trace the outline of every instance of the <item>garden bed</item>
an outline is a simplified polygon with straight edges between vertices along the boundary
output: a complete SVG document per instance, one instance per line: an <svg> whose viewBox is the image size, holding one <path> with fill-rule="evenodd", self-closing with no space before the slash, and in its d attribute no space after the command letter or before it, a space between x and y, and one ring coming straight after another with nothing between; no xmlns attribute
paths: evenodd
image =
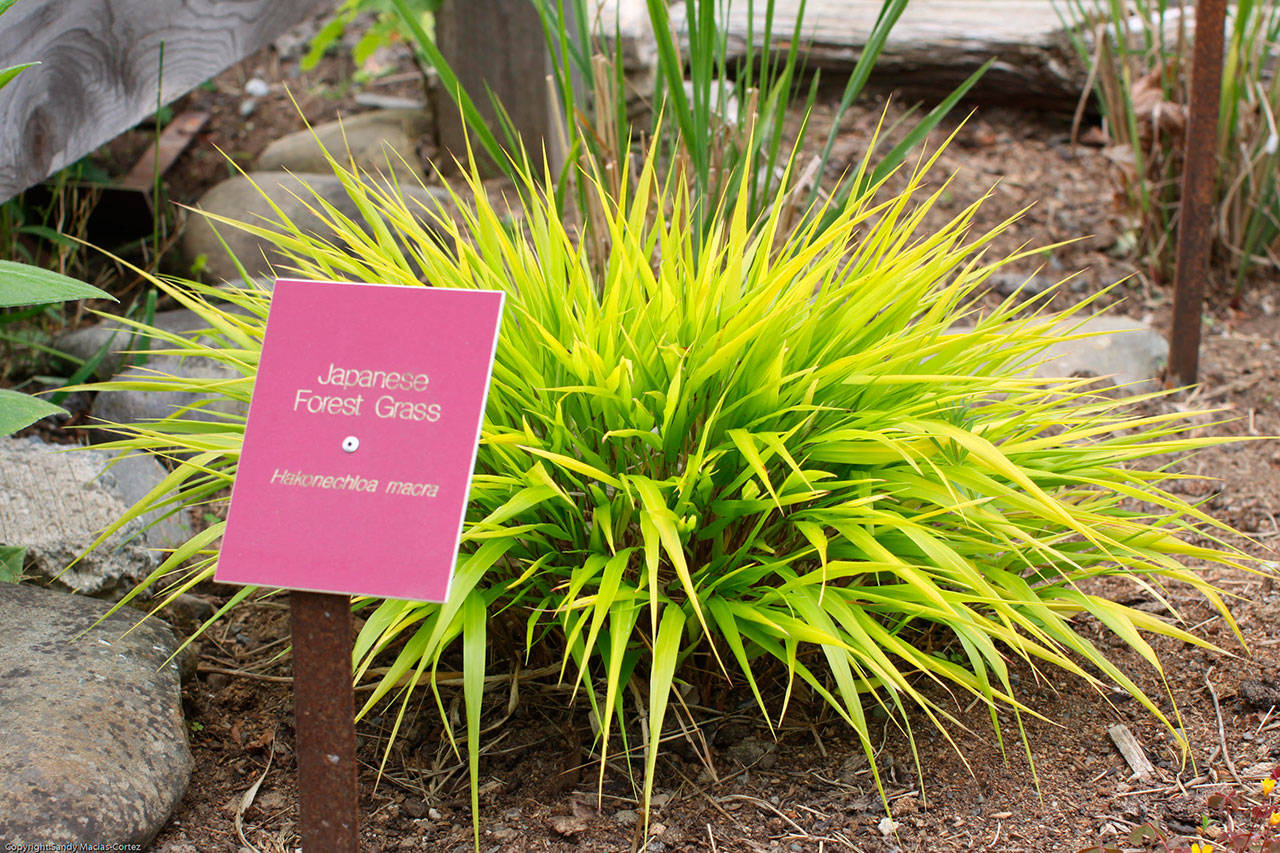
<svg viewBox="0 0 1280 853"><path fill-rule="evenodd" d="M998 748L984 707L932 696L966 726L950 745L921 717L912 718L919 755L885 717L877 746L896 825L888 824L859 743L827 707L799 692L776 734L764 727L745 688L726 689L713 674L683 697L698 728L673 729L659 766L649 850L989 850L1061 851L1103 844L1127 849L1132 830L1146 823L1171 837L1192 835L1201 827L1210 794L1229 788L1256 796L1259 780L1280 762L1280 643L1273 628L1280 613L1280 594L1266 578L1210 569L1207 577L1241 598L1232 607L1250 649L1245 655L1224 621L1192 592L1175 588L1169 598L1199 633L1229 651L1221 655L1163 640L1155 642L1190 746L1186 762L1173 738L1125 693L1098 695L1082 684L1040 676L1026 665L1015 668L1019 696L1054 722L1024 719L1031 761L1022 749L1015 719L1004 715L1005 754ZM198 675L183 690L196 768L186 798L153 845L155 851L292 850L297 846L292 708L284 599L270 598L245 606L201 639ZM960 128L934 174L956 173L933 216L953 215L988 191L975 227L991 227L1030 205L1023 217L994 243L993 253L1083 238L1023 260L1003 287L1036 276L1055 281L1079 272L1056 301L1061 307L1136 272L1124 260L1125 227L1113 207L1105 157L1097 149L1072 144L1065 120L1023 112L983 109ZM552 659L523 661L524 676L495 682L487 697L480 791L482 850L623 850L631 846L637 823L636 788L615 758L599 790L585 705L541 670ZM369 850L470 850L471 819L465 762L450 750L429 691L419 691L417 716L401 730L378 779L392 718L375 716L360 725L362 847ZM206 134L168 173L172 198L187 203L228 171L215 145L238 160L301 123L281 84L289 83L306 118L317 123L356 105L341 87L348 72L335 57L306 77L267 50L223 74L176 105L212 111ZM1223 407L1232 422L1204 429L1242 435L1280 434L1280 281L1253 281L1236 310L1222 293L1210 297L1201 365L1202 391L1149 403L1157 411L1204 404ZM1280 525L1280 448L1260 440L1207 450L1189 462L1189 471L1219 479L1178 484L1217 517L1257 537L1238 545L1251 554L1275 561ZM1167 328L1170 298L1167 284L1138 273L1098 303ZM846 118L832 167L839 171L859 157L884 107L882 101L858 107ZM1132 673L1149 696L1164 697L1164 688L1113 635L1086 624L1080 629ZM1116 724L1127 726L1156 767L1151 779L1137 780L1107 732ZM141 130L114 143L106 154L127 167L149 138ZM255 77L269 82L273 92L243 117L244 84ZM406 61L391 91L409 97L419 85ZM460 688L446 685L441 692L450 713L460 713ZM198 593L213 604L226 599L227 589L209 586ZM775 681L761 687L779 704L786 685ZM508 717L508 700L517 688L521 702Z"/></svg>

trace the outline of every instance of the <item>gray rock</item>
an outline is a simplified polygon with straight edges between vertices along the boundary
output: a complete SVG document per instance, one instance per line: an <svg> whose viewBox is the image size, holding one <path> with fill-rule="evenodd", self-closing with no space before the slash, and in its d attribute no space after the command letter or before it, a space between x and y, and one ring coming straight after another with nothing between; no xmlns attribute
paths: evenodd
<svg viewBox="0 0 1280 853"><path fill-rule="evenodd" d="M116 320L108 320L95 325L82 328L62 335L55 341L55 348L82 361L88 361L96 356L105 345L109 349L95 369L93 377L102 380L112 377L120 368L128 351L141 349L144 343L140 334L135 337L135 330ZM175 309L155 313L151 325L163 330L184 335L209 328L208 322L189 309ZM150 340L151 348L167 348L167 343L159 340Z"/></svg>
<svg viewBox="0 0 1280 853"><path fill-rule="evenodd" d="M1038 356L1034 375L1041 377L1067 377L1080 376L1105 378L1133 394L1159 390L1169 350L1168 342L1161 334L1146 323L1119 316L1100 315L1082 321L1079 317L1062 319L1055 333L1071 334L1074 339L1053 344ZM972 330L969 326L958 324L952 328L957 333Z"/></svg>
<svg viewBox="0 0 1280 853"><path fill-rule="evenodd" d="M327 237L332 234L319 217L307 208L317 206L317 196L335 207L339 213L361 223L364 218L339 179L331 173L313 174L291 174L283 172L255 172L228 179L212 187L200 200L198 208L250 224L276 223L279 218L263 193L302 231ZM197 215L189 219L180 241L180 252L186 265L195 266L199 258L206 279L230 280L240 276L208 219ZM218 230L233 254L254 278L272 276L272 264L288 264L270 241L231 226L219 225ZM442 202L447 210L452 206L447 193L442 189L407 183L397 187L411 206L419 204L434 212Z"/></svg>
<svg viewBox="0 0 1280 853"><path fill-rule="evenodd" d="M6 484L0 492L0 543L25 547L37 573L73 590L94 595L113 595L143 579L161 560L157 549L176 547L189 537L192 532L183 512L166 516L160 509L126 525L109 540L68 569L68 565L85 551L103 527L118 520L135 502L158 484L167 472L150 457L121 458L108 468L114 457L109 452L81 449L70 452L34 439L0 438L0 480Z"/></svg>
<svg viewBox="0 0 1280 853"><path fill-rule="evenodd" d="M1240 683L1238 690L1238 695L1246 704L1254 708L1264 710L1280 706L1280 679L1248 679Z"/></svg>
<svg viewBox="0 0 1280 853"><path fill-rule="evenodd" d="M142 349L143 337L134 337L134 329L116 320L109 320L95 326L79 329L62 336L56 344L61 351L85 361L95 358L105 345L108 350L95 369L93 377L104 380L112 377L145 380L164 379L159 374L202 379L235 379L241 374L216 360L196 356L184 357L160 353L147 355L142 365L135 365L119 372L129 353ZM99 391L90 412L91 421L126 424L162 418L179 409L206 399L206 395L188 392L156 390ZM151 324L162 330L186 336L193 336L210 329L208 322L187 308L156 313ZM219 420L218 412L244 416L248 408L243 402L218 396L208 397L205 405L190 412L189 417L200 420ZM94 435L95 440L108 440L117 436L115 432L103 430ZM168 348L167 341L151 339L151 349ZM212 344L219 340L210 335L201 337ZM234 306L225 306L234 313L240 310Z"/></svg>
<svg viewBox="0 0 1280 853"><path fill-rule="evenodd" d="M1154 391L1161 387L1161 377L1168 358L1169 346L1165 337L1146 323L1122 317L1103 315L1085 320L1072 334L1089 336L1052 345L1042 356L1049 359L1035 369L1038 376L1080 376L1109 377L1115 384L1135 393ZM1078 319L1064 321L1064 330L1078 324Z"/></svg>
<svg viewBox="0 0 1280 853"><path fill-rule="evenodd" d="M247 403L240 400L185 391L169 391L156 388L103 391L99 392L90 411L90 422L98 424L133 424L166 417L185 407L203 404L184 413L183 418L210 421L224 421L224 414L239 416L247 415ZM175 355L151 355L144 366L133 366L118 374L115 378L162 382L165 375L199 379L234 379L242 375L234 369L216 360L195 356L182 358ZM99 429L94 432L94 440L112 440L117 434L109 429Z"/></svg>
<svg viewBox="0 0 1280 853"><path fill-rule="evenodd" d="M146 623L125 635L135 621L118 613L80 638L109 609L102 602L29 586L0 584L0 690L0 785L6 806L0 812L0 839L9 844L147 844L161 828L188 786L192 765L182 714L176 662L165 663L175 646L172 632L157 623Z"/></svg>
<svg viewBox="0 0 1280 853"><path fill-rule="evenodd" d="M430 132L430 123L425 111L408 109L387 109L359 114L289 134L270 143L258 157L255 168L260 171L286 171L298 173L326 173L331 168L324 156L325 150L346 166L352 157L357 167L375 173L387 173L389 163L394 173L426 177L417 152L418 140Z"/></svg>

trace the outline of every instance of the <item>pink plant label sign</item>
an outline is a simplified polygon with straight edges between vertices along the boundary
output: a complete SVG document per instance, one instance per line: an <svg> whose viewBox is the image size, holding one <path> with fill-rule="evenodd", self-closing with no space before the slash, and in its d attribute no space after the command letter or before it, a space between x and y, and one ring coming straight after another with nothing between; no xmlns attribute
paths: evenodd
<svg viewBox="0 0 1280 853"><path fill-rule="evenodd" d="M466 508L504 298L502 292L288 280L277 281L274 291L215 580L223 582L426 601L447 600Z"/></svg>

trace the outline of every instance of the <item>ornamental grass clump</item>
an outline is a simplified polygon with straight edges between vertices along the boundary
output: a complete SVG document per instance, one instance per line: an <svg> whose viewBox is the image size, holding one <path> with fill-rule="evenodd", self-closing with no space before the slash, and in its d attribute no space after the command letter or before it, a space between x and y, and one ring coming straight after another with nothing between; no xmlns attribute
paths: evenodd
<svg viewBox="0 0 1280 853"><path fill-rule="evenodd" d="M1243 562L1242 555L1204 535L1224 527L1161 486L1170 474L1133 463L1199 448L1186 413L1140 415L1129 400L1097 395L1085 379L1036 379L1026 371L1049 345L1066 337L1039 297L1014 296L985 312L976 306L991 273L1011 259L983 255L995 233L972 230L978 201L936 230L921 225L941 187L923 188L932 160L922 163L898 195L878 200L875 184L785 232L781 203L750 219L745 192L707 229L696 227L685 182L659 179L651 151L614 197L596 180L601 232L585 235L542 181L523 170L519 213L494 206L474 172L450 211L418 208L377 181L338 168L364 219L352 222L319 198L312 203L337 236L322 240L288 222L225 223L267 236L290 257L292 277L507 291L507 301L451 601L442 605L390 600L356 601L364 621L354 650L355 677L374 684L361 713L392 702L402 720L413 690L430 689L449 728L437 666L461 670L474 805L485 685L503 678L513 658L564 680L592 717L602 778L607 758L644 749L639 797L647 810L664 724L681 685L711 677L747 686L765 722L778 726L794 693L804 691L831 706L876 765L868 708L881 707L909 734L922 721L946 732L961 723L931 685L985 704L998 738L1003 721L1037 713L1018 698L1012 666L1072 674L1083 686L1117 685L1171 727L1175 724L1081 628L1090 616L1159 672L1151 635L1207 644L1180 627L1177 613L1160 616L1099 596L1094 579L1119 576L1164 603L1163 587L1182 583L1197 589L1233 624L1217 592L1184 561ZM96 387L186 390L247 402L258 360L270 293L156 279L156 285L207 319L210 330L189 338L149 329L175 353L216 359L237 371L236 379L130 378ZM132 512L224 500L235 473L245 419L210 409L131 426L117 446L173 459L173 474ZM213 573L222 524L214 524L171 555L146 583L171 598ZM586 244L602 232L608 252L595 259ZM785 696L764 684L765 673L784 675Z"/></svg>

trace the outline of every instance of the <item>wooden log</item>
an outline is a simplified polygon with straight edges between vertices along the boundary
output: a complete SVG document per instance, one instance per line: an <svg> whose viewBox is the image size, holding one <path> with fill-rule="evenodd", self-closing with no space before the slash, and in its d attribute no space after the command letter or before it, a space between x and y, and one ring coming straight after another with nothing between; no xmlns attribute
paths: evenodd
<svg viewBox="0 0 1280 853"><path fill-rule="evenodd" d="M871 82L921 96L941 99L992 56L998 60L969 95L970 100L1060 111L1073 111L1086 82L1087 71L1077 57L1052 0L912 0L890 34L874 72ZM807 0L801 34L801 53L808 68L837 72L840 83L858 60L882 5L880 0ZM756 0L749 22L747 0L737 0L730 7L726 25L730 56L745 56L748 32L757 49L762 48L766 2ZM783 53L789 48L800 0L776 0L771 51ZM683 30L683 3L672 7L673 27Z"/></svg>
<svg viewBox="0 0 1280 853"><path fill-rule="evenodd" d="M21 0L0 18L0 64L41 61L0 91L0 201L72 163L155 111L159 82L163 80L162 102L168 103L263 46L319 5L319 0L76 0L72 2ZM161 75L160 56L163 42L164 68Z"/></svg>

